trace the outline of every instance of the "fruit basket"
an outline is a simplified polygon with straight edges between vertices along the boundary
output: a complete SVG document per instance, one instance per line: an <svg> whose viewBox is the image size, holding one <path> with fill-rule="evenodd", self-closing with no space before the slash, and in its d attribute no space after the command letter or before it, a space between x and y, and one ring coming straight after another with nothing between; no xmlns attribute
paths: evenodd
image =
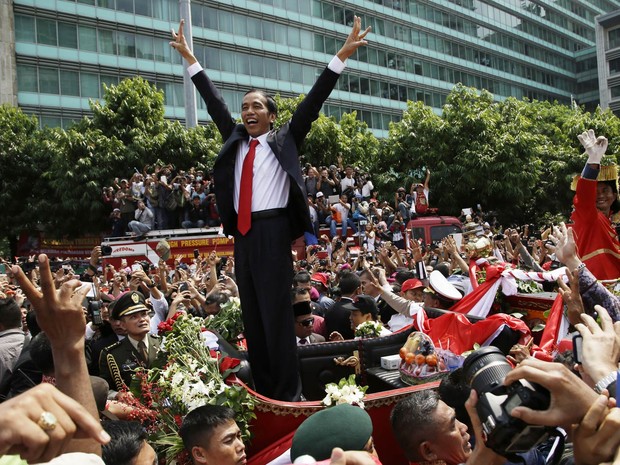
<svg viewBox="0 0 620 465"><path fill-rule="evenodd" d="M431 339L423 333L419 332L415 332L410 335L399 353L401 360L399 371L401 380L405 383L411 385L417 385L440 379L449 373L443 355L437 352Z"/></svg>

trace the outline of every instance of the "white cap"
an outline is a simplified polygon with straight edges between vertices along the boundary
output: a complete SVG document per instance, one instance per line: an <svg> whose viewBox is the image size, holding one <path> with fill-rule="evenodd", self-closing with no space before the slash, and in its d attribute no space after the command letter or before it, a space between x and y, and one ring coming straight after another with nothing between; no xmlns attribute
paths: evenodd
<svg viewBox="0 0 620 465"><path fill-rule="evenodd" d="M438 270L434 270L430 275L429 280L429 284L433 291L434 291L441 296L447 299L455 301L461 300L462 294L458 291L454 285L450 283L444 275Z"/></svg>

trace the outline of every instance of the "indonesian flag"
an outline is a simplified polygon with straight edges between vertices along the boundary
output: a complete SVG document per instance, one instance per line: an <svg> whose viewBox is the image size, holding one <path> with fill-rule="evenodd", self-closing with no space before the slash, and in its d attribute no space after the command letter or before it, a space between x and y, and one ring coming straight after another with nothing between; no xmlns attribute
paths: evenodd
<svg viewBox="0 0 620 465"><path fill-rule="evenodd" d="M453 306L450 310L457 312L485 318L489 313L494 302L496 294L501 285L502 293L507 296L513 295L517 293L517 279L525 281L531 280L536 282L555 281L559 278L566 279L566 271L565 266L549 272L528 272L517 269L508 268L505 263L500 263L491 265L486 259L482 259L475 262L476 267L480 267L486 269L486 281L480 285Z"/></svg>
<svg viewBox="0 0 620 465"><path fill-rule="evenodd" d="M499 334L506 325L522 334L519 343L524 343L530 338L530 331L524 321L506 314L497 314L475 323L471 323L463 313L447 313L437 318L429 319L422 309L414 319L414 326L431 338L436 348L441 348L459 354L472 349L476 343L482 346L489 345Z"/></svg>
<svg viewBox="0 0 620 465"><path fill-rule="evenodd" d="M544 360L551 361L558 349L560 341L568 335L569 322L563 311L563 301L559 293L552 306L544 329L541 337L540 346L533 348L532 353L534 357Z"/></svg>

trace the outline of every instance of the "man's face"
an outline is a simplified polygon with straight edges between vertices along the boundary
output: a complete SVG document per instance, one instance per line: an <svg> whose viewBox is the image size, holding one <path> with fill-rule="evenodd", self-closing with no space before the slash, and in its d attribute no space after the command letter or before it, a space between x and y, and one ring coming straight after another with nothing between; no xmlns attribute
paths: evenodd
<svg viewBox="0 0 620 465"><path fill-rule="evenodd" d="M371 281L370 282L370 278L367 273L363 273L360 277L361 287L361 291L365 294L373 296L371 297L376 297L379 293L374 290L374 288L371 289L368 285Z"/></svg>
<svg viewBox="0 0 620 465"><path fill-rule="evenodd" d="M140 339L150 331L150 318L148 315L147 311L142 311L123 316L120 319L121 328L125 330L127 334L135 339Z"/></svg>
<svg viewBox="0 0 620 465"><path fill-rule="evenodd" d="M610 208L613 203L617 198L617 194L614 193L612 188L607 184L601 182L597 183L597 187L596 208L606 214L608 214Z"/></svg>
<svg viewBox="0 0 620 465"><path fill-rule="evenodd" d="M427 292L423 292L423 300L424 306L435 308L438 308L439 302L438 300L433 293Z"/></svg>
<svg viewBox="0 0 620 465"><path fill-rule="evenodd" d="M276 115L268 110L267 99L261 93L253 92L244 96L242 104L241 115L243 123L249 135L253 137L257 137L268 132L271 128L271 124L275 121Z"/></svg>
<svg viewBox="0 0 620 465"><path fill-rule="evenodd" d="M428 440L429 446L436 457L432 460L443 460L449 465L454 465L466 462L472 451L471 446L469 442L470 436L467 432L467 426L456 419L455 411L442 401L439 401L437 408L434 413L435 427L432 435L432 439Z"/></svg>
<svg viewBox="0 0 620 465"><path fill-rule="evenodd" d="M349 178L353 175L353 169L351 167L347 167L345 170L346 177L350 177Z"/></svg>
<svg viewBox="0 0 620 465"><path fill-rule="evenodd" d="M298 282L297 287L303 289L305 289L309 291L312 287L312 285L311 281L307 281L309 282Z"/></svg>
<svg viewBox="0 0 620 465"><path fill-rule="evenodd" d="M109 318L109 322L115 334L123 336L127 336L127 330L123 328L120 320L112 319L114 318Z"/></svg>
<svg viewBox="0 0 620 465"><path fill-rule="evenodd" d="M423 289L421 286L420 288L407 290L403 295L404 298L410 301L417 302L421 302L424 300Z"/></svg>
<svg viewBox="0 0 620 465"><path fill-rule="evenodd" d="M157 465L158 461L156 453L152 446L151 446L144 440L139 453L134 457L132 461L132 465Z"/></svg>
<svg viewBox="0 0 620 465"><path fill-rule="evenodd" d="M351 324L351 328L354 330L361 324L367 321L372 321L372 317L370 313L364 314L363 315L361 311L358 310L354 310L356 311L351 311L350 318Z"/></svg>
<svg viewBox="0 0 620 465"><path fill-rule="evenodd" d="M310 314L302 315L295 317L296 324L295 325L295 333L297 337L302 338L306 338L310 336L313 331L314 318L311 313Z"/></svg>
<svg viewBox="0 0 620 465"><path fill-rule="evenodd" d="M196 460L196 450L192 451L194 458L194 462L207 465L245 465L247 461L245 450L245 446L241 438L241 431L233 419L215 428L211 437L207 448L199 447L201 455L200 460Z"/></svg>

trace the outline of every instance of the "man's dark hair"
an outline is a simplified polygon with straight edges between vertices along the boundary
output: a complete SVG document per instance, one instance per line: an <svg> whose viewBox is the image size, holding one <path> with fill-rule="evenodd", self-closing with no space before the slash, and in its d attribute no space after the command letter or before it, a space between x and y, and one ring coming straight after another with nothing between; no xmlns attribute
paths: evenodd
<svg viewBox="0 0 620 465"><path fill-rule="evenodd" d="M35 366L45 375L53 375L55 369L54 362L50 340L44 332L41 332L32 338L29 347L31 357Z"/></svg>
<svg viewBox="0 0 620 465"><path fill-rule="evenodd" d="M106 465L131 465L141 450L147 438L147 433L139 422L131 421L112 421L104 423L104 428L111 437L111 442L102 446L102 458Z"/></svg>
<svg viewBox="0 0 620 465"><path fill-rule="evenodd" d="M195 446L207 447L215 428L224 424L231 420L235 421L235 413L231 408L215 405L204 405L193 410L186 415L179 430L179 434L181 437L185 448L191 455L191 449Z"/></svg>
<svg viewBox="0 0 620 465"><path fill-rule="evenodd" d="M255 89L251 89L245 93L244 97L252 93L256 93L262 96L266 99L267 103L267 108L269 112L275 114L276 116L278 112L277 105L273 97L268 94L263 90Z"/></svg>
<svg viewBox="0 0 620 465"><path fill-rule="evenodd" d="M398 268L394 277L396 281L397 282L402 285L406 280L416 278L415 273L410 270L407 270L400 268L399 269Z"/></svg>
<svg viewBox="0 0 620 465"><path fill-rule="evenodd" d="M294 287L291 291L291 299L293 303L297 297L298 296L304 296L309 294L309 290L304 288L296 287Z"/></svg>
<svg viewBox="0 0 620 465"><path fill-rule="evenodd" d="M359 277L356 273L352 272L345 272L341 274L340 279L339 285L342 295L346 296L351 294L357 290L361 286L361 281Z"/></svg>
<svg viewBox="0 0 620 465"><path fill-rule="evenodd" d="M455 410L457 419L461 422L467 425L469 430L472 431L471 421L468 413L465 407L465 403L469 397L471 389L464 379L463 371L462 367L451 372L447 377L443 378L438 388L438 393L442 401Z"/></svg>
<svg viewBox="0 0 620 465"><path fill-rule="evenodd" d="M21 310L15 299L11 298L6 298L4 299L0 299L0 325L3 330L18 328L21 328L22 324L21 317Z"/></svg>
<svg viewBox="0 0 620 465"><path fill-rule="evenodd" d="M300 271L293 276L293 286L295 287L299 287L299 284L304 283L309 283L311 280L311 275L306 271Z"/></svg>
<svg viewBox="0 0 620 465"><path fill-rule="evenodd" d="M210 304L217 303L221 305L226 303L230 300L229 299L228 295L222 292L213 292L213 293L207 296L205 300L205 304Z"/></svg>
<svg viewBox="0 0 620 465"><path fill-rule="evenodd" d="M391 413L390 420L393 433L400 446L403 450L407 459L412 462L417 462L423 459L419 451L419 445L428 437L432 436L434 429L434 412L436 411L439 401L439 396L435 390L425 390L417 392L406 398L398 402Z"/></svg>

